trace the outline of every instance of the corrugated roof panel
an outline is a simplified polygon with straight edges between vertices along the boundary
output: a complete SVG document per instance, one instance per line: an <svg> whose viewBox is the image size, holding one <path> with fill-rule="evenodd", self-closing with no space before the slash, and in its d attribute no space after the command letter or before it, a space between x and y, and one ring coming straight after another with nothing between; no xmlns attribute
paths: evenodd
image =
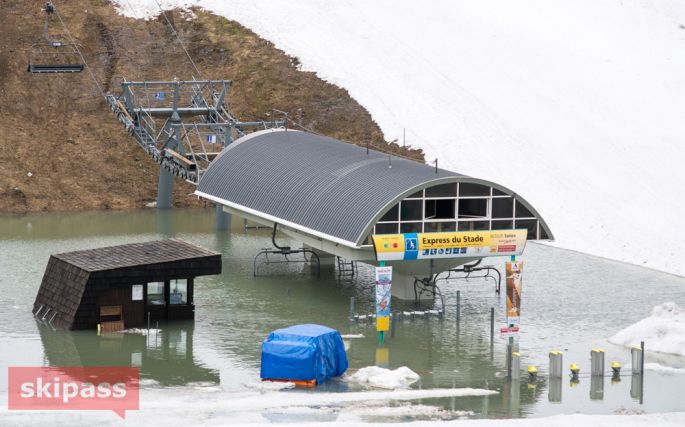
<svg viewBox="0 0 685 427"><path fill-rule="evenodd" d="M272 216L353 243L360 241L367 225L377 213L402 194L411 189L437 179L464 176L453 172L432 167L418 162L407 160L370 150L368 156L365 148L326 137L298 131L270 130L248 135L231 145L211 164L199 183L198 192Z"/></svg>

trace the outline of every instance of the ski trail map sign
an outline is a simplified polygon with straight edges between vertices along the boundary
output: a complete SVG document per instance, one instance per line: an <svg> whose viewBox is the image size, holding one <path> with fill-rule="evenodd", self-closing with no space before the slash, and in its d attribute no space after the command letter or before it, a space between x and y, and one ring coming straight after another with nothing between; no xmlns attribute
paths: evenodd
<svg viewBox="0 0 685 427"><path fill-rule="evenodd" d="M392 272L392 267L376 267L375 271L376 309L377 331L389 331L390 306L391 300Z"/></svg>

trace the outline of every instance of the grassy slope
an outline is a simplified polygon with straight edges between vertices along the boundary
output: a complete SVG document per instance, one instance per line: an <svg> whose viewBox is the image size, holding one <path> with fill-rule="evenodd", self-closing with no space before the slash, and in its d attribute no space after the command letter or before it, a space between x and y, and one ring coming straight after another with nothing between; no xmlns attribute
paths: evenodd
<svg viewBox="0 0 685 427"><path fill-rule="evenodd" d="M27 48L40 37L42 29L41 1L8 0L0 3L0 163L3 167L0 183L0 212L136 208L154 199L158 169L112 116L87 72L76 75L32 76L26 72ZM362 144L368 139L373 146L385 151L389 147L370 115L342 89L321 80L314 73L298 71L296 58L291 58L237 23L197 10L195 19L187 20L181 11L167 14L184 39L204 78L228 78L234 81L229 100L231 110L242 119L262 118L273 108L286 111L320 133ZM62 17L84 50L86 58L105 91L118 92L118 80L189 78L193 75L191 66L163 18L149 21L138 21L118 16L108 1L81 0L58 3ZM185 206L199 204L190 194L194 188L177 179L175 204ZM393 152L422 159L421 150L404 150L393 143ZM55 25L54 32L64 32L60 26Z"/></svg>

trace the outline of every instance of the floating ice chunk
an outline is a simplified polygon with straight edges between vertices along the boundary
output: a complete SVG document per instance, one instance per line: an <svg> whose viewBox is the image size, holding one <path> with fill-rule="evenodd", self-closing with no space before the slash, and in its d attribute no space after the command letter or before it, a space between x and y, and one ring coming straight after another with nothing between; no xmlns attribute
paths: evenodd
<svg viewBox="0 0 685 427"><path fill-rule="evenodd" d="M651 351L685 356L685 310L673 302L668 302L654 307L650 316L618 332L608 339L611 343L627 346L639 346L641 341L645 342L646 351Z"/></svg>
<svg viewBox="0 0 685 427"><path fill-rule="evenodd" d="M374 366L370 366L359 370L348 378L349 381L368 385L379 388L388 389L396 389L405 388L417 381L421 377L410 369L406 367L401 367L394 370L387 369Z"/></svg>
<svg viewBox="0 0 685 427"><path fill-rule="evenodd" d="M159 334L163 330L153 328L149 329L143 328L133 328L129 329L125 329L120 332L127 333L137 334L144 335L148 335L153 336Z"/></svg>
<svg viewBox="0 0 685 427"><path fill-rule="evenodd" d="M242 384L248 388L255 389L263 391L276 391L295 388L295 384L292 382L282 382L264 381L259 382L255 382Z"/></svg>
<svg viewBox="0 0 685 427"><path fill-rule="evenodd" d="M685 369L666 366L656 363L645 363L644 367L646 371L647 370L657 372L663 374L669 375L680 374L685 374Z"/></svg>

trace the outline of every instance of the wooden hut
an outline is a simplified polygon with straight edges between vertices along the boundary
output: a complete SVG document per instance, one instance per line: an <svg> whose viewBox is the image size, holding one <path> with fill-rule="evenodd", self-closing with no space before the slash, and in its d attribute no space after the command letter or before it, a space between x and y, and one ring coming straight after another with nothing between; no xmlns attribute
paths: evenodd
<svg viewBox="0 0 685 427"><path fill-rule="evenodd" d="M137 243L56 254L50 257L42 282L34 303L33 312L36 317L55 326L70 329L81 329L96 328L99 323L120 322L114 329L145 326L149 315L150 321L194 318L193 290L195 277L221 273L221 258L220 254L178 239L171 239L141 243Z"/></svg>

